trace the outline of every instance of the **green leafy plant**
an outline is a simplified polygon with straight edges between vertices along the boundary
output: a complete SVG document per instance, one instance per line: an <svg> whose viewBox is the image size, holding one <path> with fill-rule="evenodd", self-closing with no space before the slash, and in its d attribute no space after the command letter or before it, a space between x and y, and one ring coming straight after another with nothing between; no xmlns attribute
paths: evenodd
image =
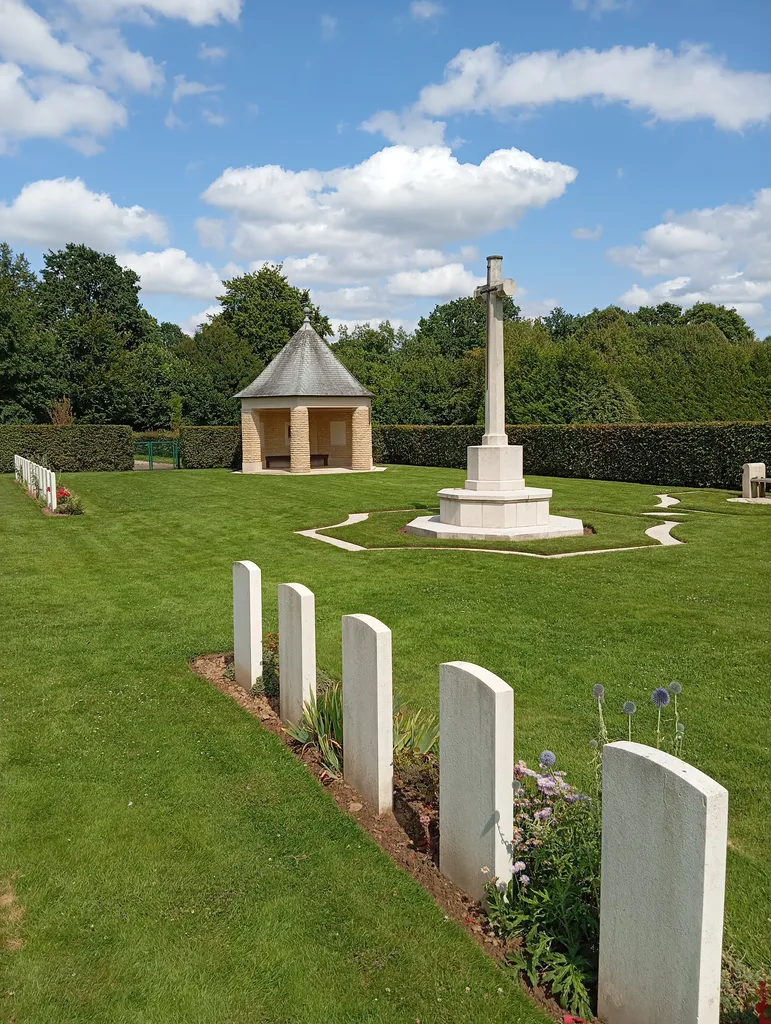
<svg viewBox="0 0 771 1024"><path fill-rule="evenodd" d="M439 723L435 716L427 714L421 710L410 711L398 700L394 698L394 757L398 757L403 754L414 754L427 755L435 752L438 747L439 739Z"/></svg>
<svg viewBox="0 0 771 1024"><path fill-rule="evenodd" d="M318 749L325 766L331 775L338 776L343 772L343 723L342 684L335 681L328 685L318 688L317 693L305 704L301 721L296 725L289 725L286 730L289 736L304 746L312 745Z"/></svg>
<svg viewBox="0 0 771 1024"><path fill-rule="evenodd" d="M262 677L253 684L252 690L253 694L263 694L270 699L278 699L280 695L279 656L279 637L277 633L267 633L263 641L263 668Z"/></svg>
<svg viewBox="0 0 771 1024"><path fill-rule="evenodd" d="M509 956L510 962L527 977L531 985L546 985L565 1011L589 1018L596 984L599 937L599 901L601 838L600 802L578 792L565 781L565 773L553 770L557 759L551 751L543 751L538 772L519 761L515 767L516 787L514 803L515 823L512 845L513 868L511 880L494 879L486 888L489 916L495 931L504 938L519 937L519 944Z"/></svg>

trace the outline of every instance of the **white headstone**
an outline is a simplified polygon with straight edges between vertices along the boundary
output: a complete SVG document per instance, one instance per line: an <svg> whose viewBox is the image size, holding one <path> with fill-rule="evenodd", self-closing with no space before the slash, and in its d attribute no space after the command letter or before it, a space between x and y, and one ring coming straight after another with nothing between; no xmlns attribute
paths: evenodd
<svg viewBox="0 0 771 1024"><path fill-rule="evenodd" d="M483 899L485 883L495 876L508 883L510 876L513 830L514 694L510 686L488 670L466 662L453 662L440 665L440 871L475 899Z"/></svg>
<svg viewBox="0 0 771 1024"><path fill-rule="evenodd" d="M261 572L258 566L250 561L240 561L233 564L234 659L235 679L247 692L251 692L252 686L262 675L262 611Z"/></svg>
<svg viewBox="0 0 771 1024"><path fill-rule="evenodd" d="M728 792L710 777L671 755L637 743L619 742L603 747L603 820L598 1014L606 1024L718 1024L719 1014L728 810Z"/></svg>
<svg viewBox="0 0 771 1024"><path fill-rule="evenodd" d="M57 495L56 493L57 489L56 476L54 472L50 471L49 475L50 479L50 500L49 504L52 511L57 511Z"/></svg>
<svg viewBox="0 0 771 1024"><path fill-rule="evenodd" d="M279 584L278 591L280 693L280 718L287 723L298 723L301 719L304 706L316 692L315 598L313 592L301 584Z"/></svg>
<svg viewBox="0 0 771 1024"><path fill-rule="evenodd" d="M390 629L378 620L368 615L345 615L342 620L343 656L344 778L380 814L391 809L393 800L393 708L392 685L392 638Z"/></svg>
<svg viewBox="0 0 771 1024"><path fill-rule="evenodd" d="M749 498L761 497L765 495L765 483L761 484L753 483L753 481L760 480L765 480L766 474L766 466L762 463L745 463L743 466L742 477L742 497Z"/></svg>

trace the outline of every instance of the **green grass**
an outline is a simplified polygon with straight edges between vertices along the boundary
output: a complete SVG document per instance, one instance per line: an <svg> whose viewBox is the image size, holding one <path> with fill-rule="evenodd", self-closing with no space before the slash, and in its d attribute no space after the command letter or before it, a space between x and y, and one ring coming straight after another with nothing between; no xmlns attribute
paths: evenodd
<svg viewBox="0 0 771 1024"><path fill-rule="evenodd" d="M771 507L731 505L713 497L722 515L690 515L677 532L686 546L553 561L419 550L347 553L292 532L341 521L350 512L434 504L437 489L463 480L453 471L398 467L381 474L257 478L220 471L64 475L62 482L84 497L87 516L45 518L8 477L0 478L0 606L4 611L0 668L0 836L0 881L15 874L24 948L0 956L0 1019L22 1024L212 1022L534 1022L544 1020L517 989L343 813L275 737L186 667L189 657L232 647L231 562L251 558L263 569L266 631L276 628L276 584L297 580L316 592L319 667L340 674L340 615L353 612L373 613L393 629L395 690L412 705L437 710L439 662L463 658L487 667L514 685L518 755L531 759L548 746L578 782L588 777L587 741L594 733L593 683L606 684L611 729L622 734L622 700L637 699L643 724L653 687L680 679L689 758L728 787L731 795L727 936L755 964L769 963L771 770L768 723L771 628L767 611ZM595 512L635 515L654 506L656 487L585 481L531 480L555 488L554 511L574 510L590 523Z"/></svg>
<svg viewBox="0 0 771 1024"><path fill-rule="evenodd" d="M597 534L549 540L519 542L446 540L420 537L403 532L404 526L416 517L438 513L438 509L402 512L373 513L367 521L346 527L320 531L326 534L369 548L435 547L526 551L542 554L554 554L566 552L658 544L644 532L658 521L648 517L636 517L622 513L608 513L578 509L563 509L562 514L585 520L585 525L593 525Z"/></svg>

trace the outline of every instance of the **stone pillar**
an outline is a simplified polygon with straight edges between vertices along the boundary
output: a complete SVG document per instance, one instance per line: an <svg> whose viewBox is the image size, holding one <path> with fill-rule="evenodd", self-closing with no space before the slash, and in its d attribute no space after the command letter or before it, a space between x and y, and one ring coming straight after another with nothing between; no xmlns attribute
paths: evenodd
<svg viewBox="0 0 771 1024"><path fill-rule="evenodd" d="M510 686L486 669L463 661L440 665L440 871L476 900L483 900L485 883L495 876L507 883L511 876L511 852L513 837L514 694Z"/></svg>
<svg viewBox="0 0 771 1024"><path fill-rule="evenodd" d="M358 471L368 471L372 469L373 462L372 457L372 445L371 412L368 406L358 406L353 409L351 430L352 444L352 456L351 469Z"/></svg>
<svg viewBox="0 0 771 1024"><path fill-rule="evenodd" d="M292 473L306 473L310 471L309 413L306 406L296 406L291 409L290 428L290 468Z"/></svg>
<svg viewBox="0 0 771 1024"><path fill-rule="evenodd" d="M608 1024L718 1024L719 1014L727 835L728 793L717 782L686 763L659 750L635 743L617 742L603 747L603 808L598 1016Z"/></svg>
<svg viewBox="0 0 771 1024"><path fill-rule="evenodd" d="M242 473L247 474L260 472L262 468L262 448L259 430L259 411L247 409L242 403L241 423L242 433Z"/></svg>
<svg viewBox="0 0 771 1024"><path fill-rule="evenodd" d="M342 620L343 656L344 778L380 815L392 809L393 798L393 709L392 686L392 640L390 628L370 615L345 615Z"/></svg>
<svg viewBox="0 0 771 1024"><path fill-rule="evenodd" d="M236 681L250 694L255 681L262 677L262 615L261 570L252 561L240 561L233 564L234 665Z"/></svg>
<svg viewBox="0 0 771 1024"><path fill-rule="evenodd" d="M485 433L482 440L482 445L508 445L508 440L505 423L504 350L503 309L503 299L492 290L488 296L487 324L486 373L486 402ZM491 256L487 258L488 268L488 288L494 288L502 284L502 256Z"/></svg>
<svg viewBox="0 0 771 1024"><path fill-rule="evenodd" d="M304 706L316 692L315 598L313 592L302 584L279 584L278 591L280 709L280 716L283 722L297 724L301 719Z"/></svg>

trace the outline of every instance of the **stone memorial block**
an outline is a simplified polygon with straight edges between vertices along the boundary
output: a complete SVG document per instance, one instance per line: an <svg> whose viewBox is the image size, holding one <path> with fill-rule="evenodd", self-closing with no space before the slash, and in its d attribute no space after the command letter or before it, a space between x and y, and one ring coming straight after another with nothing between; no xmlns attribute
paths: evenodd
<svg viewBox="0 0 771 1024"><path fill-rule="evenodd" d="M510 879L513 833L514 693L509 685L486 669L464 662L453 662L440 665L440 871L475 899L483 899L485 882L496 876L506 882Z"/></svg>
<svg viewBox="0 0 771 1024"><path fill-rule="evenodd" d="M766 473L766 466L762 463L745 463L743 466L742 477L742 497L749 498L764 497L766 489L765 483Z"/></svg>
<svg viewBox="0 0 771 1024"><path fill-rule="evenodd" d="M392 686L392 630L370 615L345 615L342 620L343 650L343 693L344 777L379 814L391 810L393 799L393 709Z"/></svg>
<svg viewBox="0 0 771 1024"><path fill-rule="evenodd" d="M251 561L238 561L233 564L234 665L236 681L250 694L255 681L262 677L262 614L261 569Z"/></svg>
<svg viewBox="0 0 771 1024"><path fill-rule="evenodd" d="M635 743L617 742L603 747L603 812L598 1015L607 1024L718 1024L719 1012L727 837L728 793L722 786L687 763L659 750Z"/></svg>
<svg viewBox="0 0 771 1024"><path fill-rule="evenodd" d="M278 591L280 693L280 718L287 723L298 723L301 719L304 706L316 692L315 598L313 592L300 583L279 584Z"/></svg>

